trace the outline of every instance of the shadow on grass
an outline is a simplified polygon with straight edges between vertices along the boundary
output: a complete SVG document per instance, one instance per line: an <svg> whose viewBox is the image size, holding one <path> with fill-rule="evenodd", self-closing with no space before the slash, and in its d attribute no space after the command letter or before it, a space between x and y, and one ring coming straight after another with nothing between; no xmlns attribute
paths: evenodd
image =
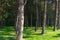
<svg viewBox="0 0 60 40"><path fill-rule="evenodd" d="M34 38L32 36L28 35L24 36L22 37L24 38Z"/></svg>
<svg viewBox="0 0 60 40"><path fill-rule="evenodd" d="M16 40L16 35L14 31L14 28L12 27L0 27L0 40Z"/></svg>
<svg viewBox="0 0 60 40"><path fill-rule="evenodd" d="M31 32L33 33L29 32L24 32L25 36L22 38L34 38L32 37L39 35L43 35L41 33L37 33Z"/></svg>
<svg viewBox="0 0 60 40"><path fill-rule="evenodd" d="M10 37L0 37L0 40L16 40L16 38Z"/></svg>
<svg viewBox="0 0 60 40"><path fill-rule="evenodd" d="M36 32L32 29L24 29L24 34L26 35L22 38L34 38L32 37L39 35L43 35L41 34L42 33Z"/></svg>
<svg viewBox="0 0 60 40"><path fill-rule="evenodd" d="M52 36L55 37L60 37L60 34L55 35L57 36Z"/></svg>
<svg viewBox="0 0 60 40"><path fill-rule="evenodd" d="M0 27L0 31L3 31L7 32L11 31L15 31L14 27Z"/></svg>
<svg viewBox="0 0 60 40"><path fill-rule="evenodd" d="M10 34L7 32L8 33L4 32L6 33L0 33L0 40L15 40L16 39L16 35Z"/></svg>

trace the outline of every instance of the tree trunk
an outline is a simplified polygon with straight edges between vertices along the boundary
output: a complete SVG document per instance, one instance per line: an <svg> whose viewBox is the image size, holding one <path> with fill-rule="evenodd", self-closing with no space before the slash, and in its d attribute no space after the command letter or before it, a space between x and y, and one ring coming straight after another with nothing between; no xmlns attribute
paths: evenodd
<svg viewBox="0 0 60 40"><path fill-rule="evenodd" d="M60 29L60 13L59 11L58 18L58 29ZM60 9L60 8L59 7L59 9Z"/></svg>
<svg viewBox="0 0 60 40"><path fill-rule="evenodd" d="M18 28L18 31L17 40L23 40L23 31L24 19L24 0L18 0L18 5L19 3L18 10L18 16L17 14L18 22L18 26L17 24Z"/></svg>
<svg viewBox="0 0 60 40"><path fill-rule="evenodd" d="M25 24L26 30L28 27L28 19L26 14L25 16Z"/></svg>
<svg viewBox="0 0 60 40"><path fill-rule="evenodd" d="M58 2L58 29L60 29L60 0Z"/></svg>
<svg viewBox="0 0 60 40"><path fill-rule="evenodd" d="M35 31L37 31L38 23L38 0L36 0L36 24Z"/></svg>
<svg viewBox="0 0 60 40"><path fill-rule="evenodd" d="M44 34L45 30L46 23L46 19L47 7L47 0L44 0L44 9L43 18L42 29L42 34Z"/></svg>
<svg viewBox="0 0 60 40"><path fill-rule="evenodd" d="M58 14L58 0L55 0L55 11L54 22L54 27L53 31L56 31L57 22Z"/></svg>
<svg viewBox="0 0 60 40"><path fill-rule="evenodd" d="M32 26L32 13L31 15L31 28Z"/></svg>

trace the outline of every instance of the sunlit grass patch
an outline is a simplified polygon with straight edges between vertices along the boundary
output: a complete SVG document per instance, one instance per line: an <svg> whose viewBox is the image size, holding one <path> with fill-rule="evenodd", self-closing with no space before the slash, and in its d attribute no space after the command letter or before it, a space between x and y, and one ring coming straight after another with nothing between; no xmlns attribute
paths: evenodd
<svg viewBox="0 0 60 40"><path fill-rule="evenodd" d="M46 27L45 30L45 34L43 36L41 33L41 27L38 27L37 31L35 33L35 29L34 31L35 27L27 27L29 28L24 28L23 37L25 40L60 40L60 30L57 30L54 32L52 27ZM15 32L15 30L13 26L8 26L10 27L1 27L0 30L0 40L15 40L17 36Z"/></svg>
<svg viewBox="0 0 60 40"><path fill-rule="evenodd" d="M49 27L46 27L45 30L45 34L43 35L41 35L41 28L39 26L39 30L38 28L37 32L35 32L33 27L31 28L26 29L27 31L26 30L24 34L26 35L23 35L27 38L24 39L29 40L60 40L60 30L56 30L54 33L53 28ZM26 34L26 32L27 32L27 33ZM58 37L58 35L59 35L59 36Z"/></svg>
<svg viewBox="0 0 60 40"><path fill-rule="evenodd" d="M16 36L15 31L13 26L7 26L9 27L4 26L6 27L1 27L0 30L0 40L15 40L16 38Z"/></svg>

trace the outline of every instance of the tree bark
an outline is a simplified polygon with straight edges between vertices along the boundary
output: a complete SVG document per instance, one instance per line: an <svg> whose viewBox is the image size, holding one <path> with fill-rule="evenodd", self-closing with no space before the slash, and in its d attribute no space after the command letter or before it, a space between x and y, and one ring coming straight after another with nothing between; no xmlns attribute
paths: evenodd
<svg viewBox="0 0 60 40"><path fill-rule="evenodd" d="M58 2L58 29L60 29L60 0Z"/></svg>
<svg viewBox="0 0 60 40"><path fill-rule="evenodd" d="M44 0L44 9L43 18L42 29L42 34L44 34L45 30L46 23L46 19L47 7L47 0Z"/></svg>
<svg viewBox="0 0 60 40"><path fill-rule="evenodd" d="M17 40L23 40L23 32L24 20L24 0L18 0L18 5L19 3L18 10L18 16L17 14L18 22L18 26L17 24L18 28L18 31Z"/></svg>
<svg viewBox="0 0 60 40"><path fill-rule="evenodd" d="M53 31L56 31L57 22L58 16L58 0L55 0L55 11L54 22L54 27Z"/></svg>

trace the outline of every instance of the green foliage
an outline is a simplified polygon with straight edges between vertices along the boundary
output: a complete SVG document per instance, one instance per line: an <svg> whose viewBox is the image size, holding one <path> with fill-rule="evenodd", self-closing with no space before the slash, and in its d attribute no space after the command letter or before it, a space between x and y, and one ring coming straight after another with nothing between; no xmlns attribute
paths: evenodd
<svg viewBox="0 0 60 40"><path fill-rule="evenodd" d="M15 12L16 12L16 3L15 0L0 0L0 23L1 23L0 25L2 24L2 19L5 22L5 25L11 25L11 24L14 25L13 23L14 23L13 20L15 20L15 15L17 14ZM13 19L11 20L11 18ZM10 23L11 21L12 23ZM8 21L9 20L9 21ZM7 23L8 22L8 23Z"/></svg>

